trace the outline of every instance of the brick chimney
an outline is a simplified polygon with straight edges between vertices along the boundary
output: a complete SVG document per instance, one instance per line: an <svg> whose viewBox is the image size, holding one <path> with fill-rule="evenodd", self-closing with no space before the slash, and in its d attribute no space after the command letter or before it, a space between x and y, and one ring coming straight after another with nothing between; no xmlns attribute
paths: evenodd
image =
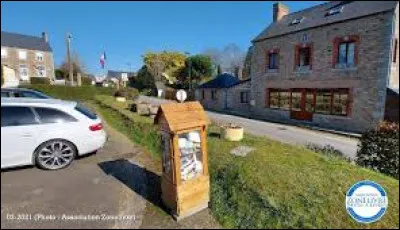
<svg viewBox="0 0 400 230"><path fill-rule="evenodd" d="M42 38L46 43L50 42L48 40L48 36L46 32L42 32Z"/></svg>
<svg viewBox="0 0 400 230"><path fill-rule="evenodd" d="M277 22L278 21L283 17L288 14L289 14L289 7L280 2L278 2L273 5L273 22Z"/></svg>

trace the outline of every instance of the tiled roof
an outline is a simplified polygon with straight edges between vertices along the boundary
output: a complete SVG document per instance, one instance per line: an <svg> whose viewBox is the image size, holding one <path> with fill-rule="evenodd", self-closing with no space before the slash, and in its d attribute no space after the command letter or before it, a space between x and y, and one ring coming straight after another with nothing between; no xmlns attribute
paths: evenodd
<svg viewBox="0 0 400 230"><path fill-rule="evenodd" d="M326 3L300 11L289 14L285 16L278 21L272 23L252 41L255 42L274 37L307 29L321 26L362 17L394 10L397 7L398 1L332 1L327 3ZM331 9L344 7L340 13L327 16L327 14ZM290 24L297 19L303 19L300 23L293 25Z"/></svg>
<svg viewBox="0 0 400 230"><path fill-rule="evenodd" d="M217 77L199 86L198 88L229 88L241 82L240 81L238 78L231 75L227 73L224 73L217 76Z"/></svg>
<svg viewBox="0 0 400 230"><path fill-rule="evenodd" d="M52 50L49 43L45 41L42 37L38 37L13 33L1 31L1 46L8 47L12 47L31 50L36 50L41 51L52 52Z"/></svg>

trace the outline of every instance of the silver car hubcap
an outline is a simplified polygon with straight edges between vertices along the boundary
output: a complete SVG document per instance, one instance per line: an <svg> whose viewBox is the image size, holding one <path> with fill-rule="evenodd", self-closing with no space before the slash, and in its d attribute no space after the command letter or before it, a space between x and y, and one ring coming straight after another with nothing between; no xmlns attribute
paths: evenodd
<svg viewBox="0 0 400 230"><path fill-rule="evenodd" d="M43 167L50 169L59 169L64 167L73 161L74 153L71 147L63 142L53 142L46 145L39 151L38 155L38 159Z"/></svg>

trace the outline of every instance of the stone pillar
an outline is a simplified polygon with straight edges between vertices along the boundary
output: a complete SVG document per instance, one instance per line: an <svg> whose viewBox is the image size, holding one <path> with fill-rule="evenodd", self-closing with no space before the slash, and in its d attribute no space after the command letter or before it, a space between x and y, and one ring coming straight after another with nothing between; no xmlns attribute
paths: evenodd
<svg viewBox="0 0 400 230"><path fill-rule="evenodd" d="M82 80L81 73L77 73L77 86L82 86Z"/></svg>

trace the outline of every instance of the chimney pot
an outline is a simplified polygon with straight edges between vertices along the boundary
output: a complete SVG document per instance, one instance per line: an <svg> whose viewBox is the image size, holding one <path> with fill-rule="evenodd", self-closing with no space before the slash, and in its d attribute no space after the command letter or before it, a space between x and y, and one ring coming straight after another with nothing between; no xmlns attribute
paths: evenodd
<svg viewBox="0 0 400 230"><path fill-rule="evenodd" d="M42 38L46 43L50 42L48 40L48 36L46 32L42 32Z"/></svg>
<svg viewBox="0 0 400 230"><path fill-rule="evenodd" d="M273 5L273 22L277 22L278 21L286 15L289 14L289 7L280 2L278 2Z"/></svg>

